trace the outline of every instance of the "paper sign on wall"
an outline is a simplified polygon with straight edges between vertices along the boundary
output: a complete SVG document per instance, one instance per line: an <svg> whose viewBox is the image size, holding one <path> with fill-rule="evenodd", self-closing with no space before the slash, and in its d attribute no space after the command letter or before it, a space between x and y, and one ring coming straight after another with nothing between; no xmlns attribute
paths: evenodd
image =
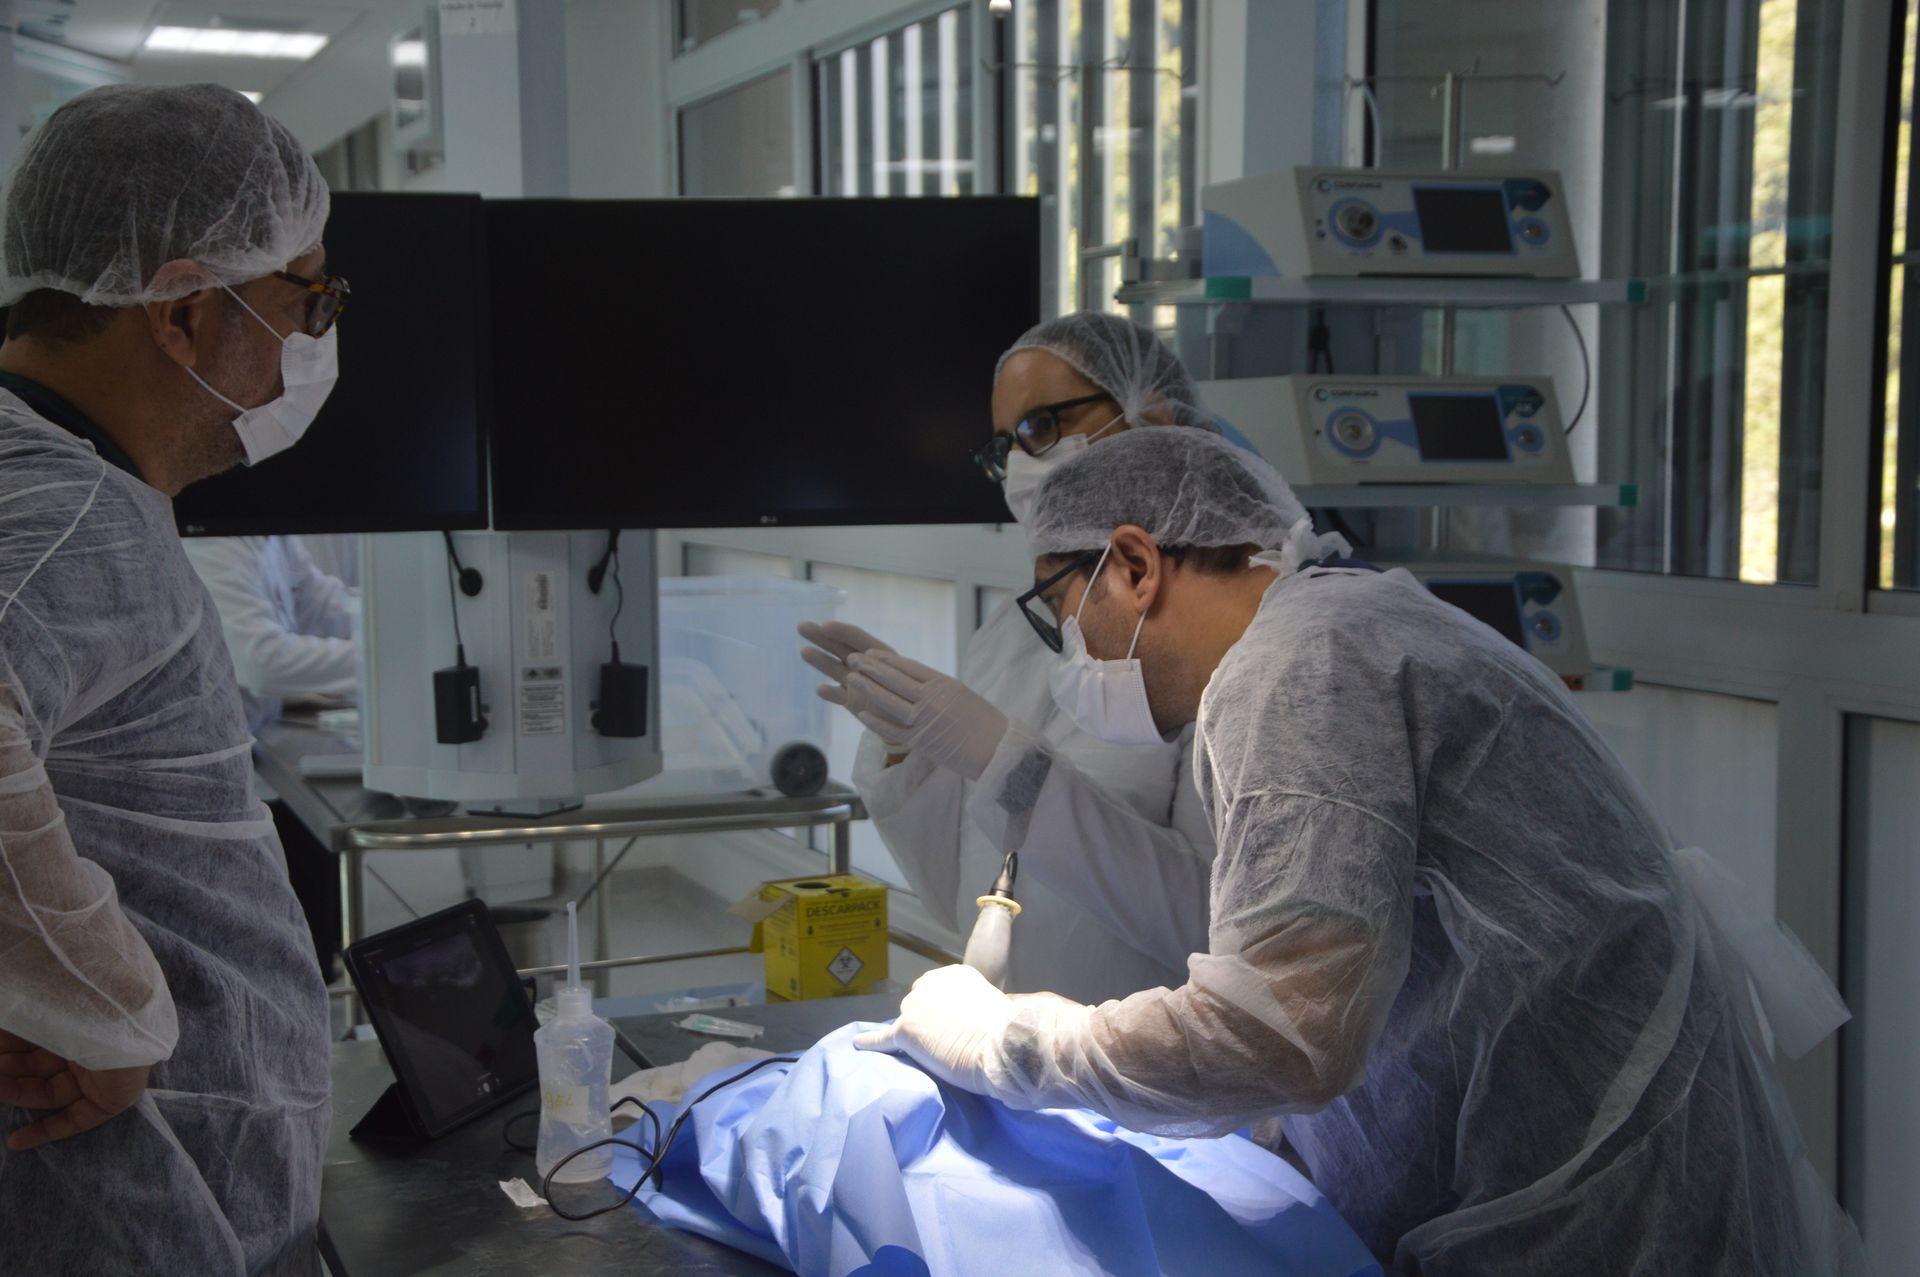
<svg viewBox="0 0 1920 1277"><path fill-rule="evenodd" d="M509 34L517 31L517 0L438 0L439 28L441 36L493 34Z"/></svg>

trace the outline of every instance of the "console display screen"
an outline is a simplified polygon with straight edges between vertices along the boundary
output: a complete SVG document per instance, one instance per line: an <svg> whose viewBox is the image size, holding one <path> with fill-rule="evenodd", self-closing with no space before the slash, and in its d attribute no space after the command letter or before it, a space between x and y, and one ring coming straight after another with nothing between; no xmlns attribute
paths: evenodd
<svg viewBox="0 0 1920 1277"><path fill-rule="evenodd" d="M1504 196L1497 188L1416 188L1413 195L1422 243L1427 251L1443 253L1510 253L1514 251Z"/></svg>
<svg viewBox="0 0 1920 1277"><path fill-rule="evenodd" d="M1491 581L1428 581L1428 588L1436 597L1461 609L1524 649L1526 645L1522 610L1518 591L1511 580Z"/></svg>
<svg viewBox="0 0 1920 1277"><path fill-rule="evenodd" d="M1507 461L1509 457L1503 419L1496 399L1491 395L1433 394L1409 394L1409 403L1421 457L1428 461Z"/></svg>

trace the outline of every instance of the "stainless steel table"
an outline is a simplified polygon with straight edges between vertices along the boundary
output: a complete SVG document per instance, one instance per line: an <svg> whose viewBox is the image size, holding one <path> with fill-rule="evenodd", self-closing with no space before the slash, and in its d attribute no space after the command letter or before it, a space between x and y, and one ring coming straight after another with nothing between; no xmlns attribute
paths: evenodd
<svg viewBox="0 0 1920 1277"><path fill-rule="evenodd" d="M354 1142L346 1134L393 1079L378 1043L349 1040L333 1046L334 1127L324 1166L321 1251L336 1277L530 1277L665 1277L670 1274L757 1277L783 1272L751 1256L660 1224L638 1203L578 1224L563 1220L544 1205L527 1210L514 1205L498 1184L517 1177L537 1186L533 1158L508 1148L501 1132L507 1116L538 1104L533 1093L428 1145L413 1147ZM611 1185L574 1186L565 1201L574 1209L611 1204L620 1196ZM616 1058L616 1075L624 1076L634 1066Z"/></svg>
<svg viewBox="0 0 1920 1277"><path fill-rule="evenodd" d="M770 791L621 803L599 798L571 811L543 817L481 816L412 817L399 798L367 790L357 778L309 777L301 772L303 756L337 756L359 748L337 734L304 722L285 720L264 728L257 739L253 757L259 774L322 844L340 856L345 944L365 935L364 855L371 851L422 851L589 840L594 844L596 878L605 869L607 840L682 834L825 827L830 830L827 873L850 872L852 823L867 816L856 790L833 782L817 797L792 798ZM614 958L609 952L611 892L595 891L592 910L596 960L582 967L600 973L611 967L672 961L746 951L747 947Z"/></svg>
<svg viewBox="0 0 1920 1277"><path fill-rule="evenodd" d="M533 1182L532 1158L506 1148L501 1131L507 1116L535 1106L532 1094L429 1145L416 1148L354 1142L346 1134L393 1079L377 1042L336 1043L333 1056L335 1122L325 1168L322 1205L323 1253L337 1277L384 1277L418 1273L494 1277L523 1274L648 1277L658 1274L711 1274L720 1277L753 1277L782 1271L740 1252L662 1226L639 1204L587 1221L570 1224L543 1207L525 1211L509 1202L498 1182L517 1177ZM766 1026L767 1032L751 1045L777 1053L797 1053L850 1021L885 1021L897 1014L902 994L895 992L857 997L727 1008L725 1018ZM615 1074L683 1061L711 1039L676 1027L682 1012L612 1019L623 1054L616 1056ZM584 1207L614 1202L618 1192L609 1186L575 1187L567 1201Z"/></svg>
<svg viewBox="0 0 1920 1277"><path fill-rule="evenodd" d="M715 1013L729 1020L765 1026L765 1035L741 1044L783 1055L805 1050L826 1035L854 1021L884 1022L897 1016L905 990L859 996L731 1007ZM613 1018L618 1041L627 1053L653 1067L681 1062L713 1038L678 1028L676 1022L686 1017L682 1013Z"/></svg>

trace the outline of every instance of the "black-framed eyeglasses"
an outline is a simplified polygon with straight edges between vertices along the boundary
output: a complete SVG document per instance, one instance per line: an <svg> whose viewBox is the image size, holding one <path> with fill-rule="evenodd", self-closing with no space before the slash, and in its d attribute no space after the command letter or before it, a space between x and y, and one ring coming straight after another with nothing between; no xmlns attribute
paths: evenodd
<svg viewBox="0 0 1920 1277"><path fill-rule="evenodd" d="M1088 569L1101 558L1101 551L1086 551L1075 557L1072 562L1016 597L1016 604L1041 640L1055 653L1063 652L1064 643L1059 623L1055 620L1051 609L1041 599L1047 592L1075 573Z"/></svg>
<svg viewBox="0 0 1920 1277"><path fill-rule="evenodd" d="M321 280L313 280L285 270L274 272L274 277L300 287L306 291L306 308L303 331L315 339L326 336L344 311L351 290L347 280L336 275L327 275Z"/></svg>
<svg viewBox="0 0 1920 1277"><path fill-rule="evenodd" d="M1005 481L1007 460L1016 442L1027 455L1038 457L1056 445L1062 436L1060 414L1071 409L1102 401L1112 402L1112 396L1103 392L1038 406L1031 410L1008 432L996 433L985 446L976 452L973 459L993 482Z"/></svg>

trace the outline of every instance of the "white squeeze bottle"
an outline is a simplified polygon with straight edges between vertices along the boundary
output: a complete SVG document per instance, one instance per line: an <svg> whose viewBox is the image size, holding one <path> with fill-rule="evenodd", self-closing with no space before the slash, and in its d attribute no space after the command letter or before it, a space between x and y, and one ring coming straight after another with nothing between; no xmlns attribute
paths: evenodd
<svg viewBox="0 0 1920 1277"><path fill-rule="evenodd" d="M609 1089L614 1039L613 1027L592 1013L590 995L580 982L576 905L568 903L568 983L557 992L555 1018L535 1031L541 1103L536 1159L537 1170L543 1182L558 1162L579 1148L610 1137ZM571 1159L553 1178L560 1183L590 1182L606 1178L613 1168L614 1151L611 1145Z"/></svg>

